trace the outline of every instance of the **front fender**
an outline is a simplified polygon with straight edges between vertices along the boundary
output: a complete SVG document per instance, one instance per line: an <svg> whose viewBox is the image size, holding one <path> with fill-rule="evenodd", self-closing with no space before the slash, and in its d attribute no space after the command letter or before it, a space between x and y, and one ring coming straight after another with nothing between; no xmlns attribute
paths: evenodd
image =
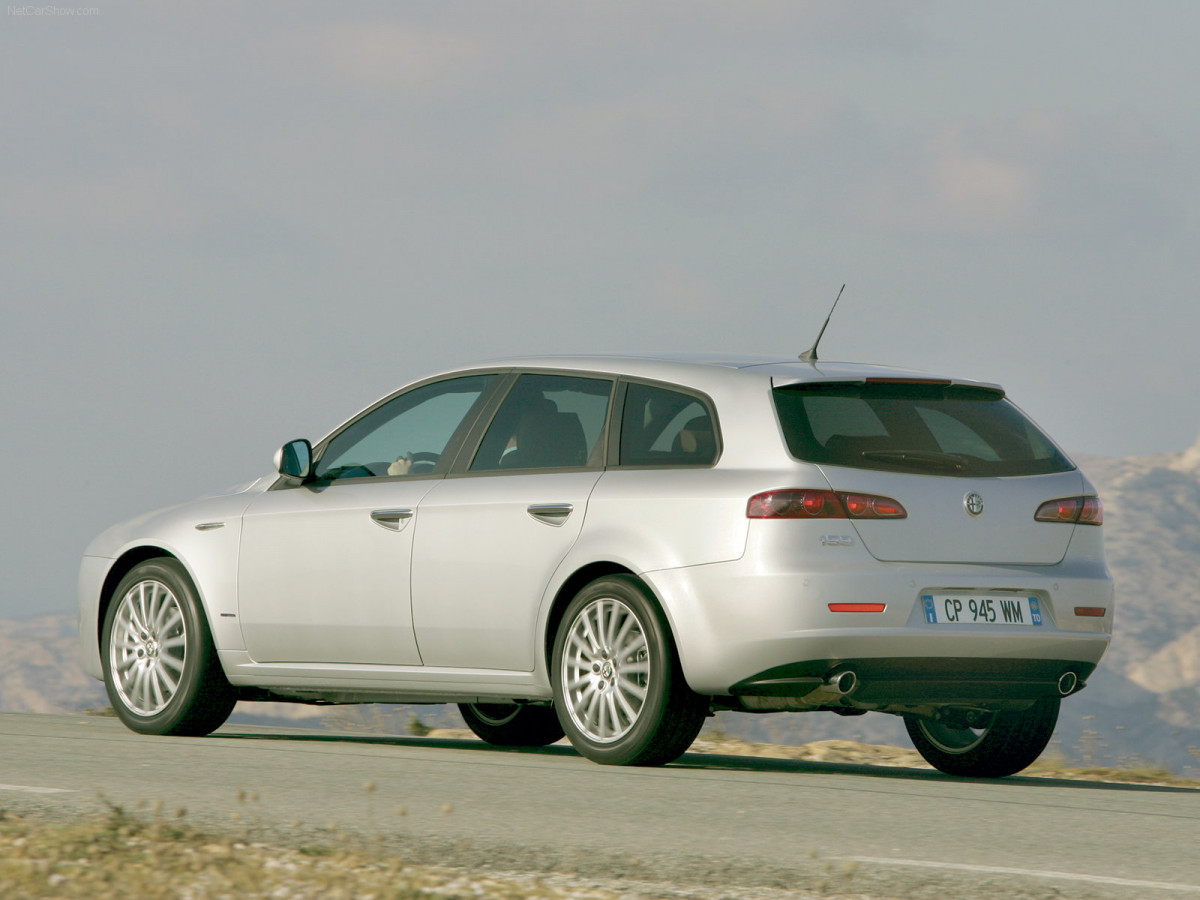
<svg viewBox="0 0 1200 900"><path fill-rule="evenodd" d="M102 675L99 644L103 620L119 580L138 562L154 556L172 556L181 563L195 586L218 650L244 650L238 617L236 580L241 529L241 516L254 494L244 491L204 499L142 515L108 529L90 543L81 562L78 584L80 623L80 653L83 669L96 678Z"/></svg>

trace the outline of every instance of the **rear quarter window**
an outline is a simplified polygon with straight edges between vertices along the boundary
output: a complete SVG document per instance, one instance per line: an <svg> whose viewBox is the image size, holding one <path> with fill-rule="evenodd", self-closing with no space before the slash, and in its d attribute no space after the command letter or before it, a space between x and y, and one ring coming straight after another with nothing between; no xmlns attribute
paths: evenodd
<svg viewBox="0 0 1200 900"><path fill-rule="evenodd" d="M621 424L618 464L628 466L708 466L714 463L718 454L718 440L715 419L706 401L695 395L655 385L629 383L625 394Z"/></svg>
<svg viewBox="0 0 1200 900"><path fill-rule="evenodd" d="M860 468L968 477L1036 475L1073 470L1074 466L1052 441L997 389L927 382L877 383L821 382L778 387L773 390L777 413L789 451L796 458L815 463Z"/></svg>

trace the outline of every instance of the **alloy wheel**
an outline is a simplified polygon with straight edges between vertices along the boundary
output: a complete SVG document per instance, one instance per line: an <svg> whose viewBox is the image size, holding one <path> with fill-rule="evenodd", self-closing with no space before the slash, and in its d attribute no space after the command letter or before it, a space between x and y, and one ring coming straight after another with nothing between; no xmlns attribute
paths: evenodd
<svg viewBox="0 0 1200 900"><path fill-rule="evenodd" d="M157 580L146 580L134 584L121 599L113 621L109 645L109 661L115 688L122 702L131 713L140 716L152 716L163 710L176 694L185 666L188 639L186 621L178 599L169 587Z"/></svg>
<svg viewBox="0 0 1200 900"><path fill-rule="evenodd" d="M649 649L643 627L633 609L620 600L612 597L600 597L585 605L570 623L565 650L561 658L562 676L570 718L582 734L595 743L608 744L620 740L635 726L646 702L650 673Z"/></svg>

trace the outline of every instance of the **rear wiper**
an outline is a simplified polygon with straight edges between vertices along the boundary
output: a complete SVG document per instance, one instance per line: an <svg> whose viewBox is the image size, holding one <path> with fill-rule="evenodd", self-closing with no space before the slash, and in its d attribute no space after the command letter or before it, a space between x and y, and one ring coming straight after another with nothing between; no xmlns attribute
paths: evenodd
<svg viewBox="0 0 1200 900"><path fill-rule="evenodd" d="M898 450L894 451L878 450L861 451L862 458L885 462L890 462L920 466L932 466L958 472L966 469L967 465L961 456L937 452L910 450Z"/></svg>

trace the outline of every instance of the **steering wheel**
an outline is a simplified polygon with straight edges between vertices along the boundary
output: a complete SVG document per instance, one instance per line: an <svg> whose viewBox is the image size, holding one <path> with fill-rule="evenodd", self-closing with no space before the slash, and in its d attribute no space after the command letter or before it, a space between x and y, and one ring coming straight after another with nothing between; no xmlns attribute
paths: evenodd
<svg viewBox="0 0 1200 900"><path fill-rule="evenodd" d="M411 453L412 467L409 474L421 474L431 472L435 469L440 460L441 454L427 451L420 451ZM418 471L418 464L422 467Z"/></svg>

